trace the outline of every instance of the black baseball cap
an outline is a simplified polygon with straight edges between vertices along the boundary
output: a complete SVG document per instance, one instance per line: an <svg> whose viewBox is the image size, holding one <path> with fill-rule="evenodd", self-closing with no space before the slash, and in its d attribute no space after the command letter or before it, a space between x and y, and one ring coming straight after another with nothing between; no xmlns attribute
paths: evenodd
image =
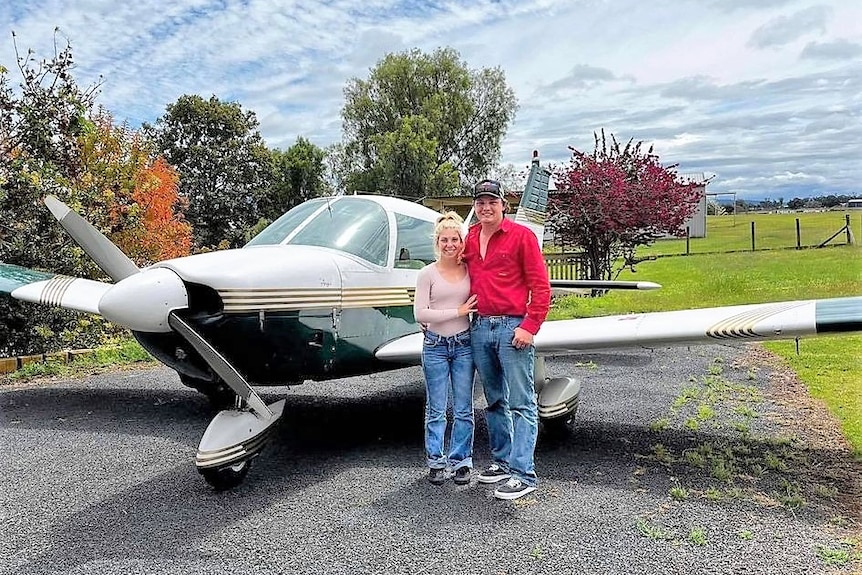
<svg viewBox="0 0 862 575"><path fill-rule="evenodd" d="M501 185L498 181L487 179L483 179L474 186L473 196L474 200L482 196L490 196L505 201Z"/></svg>

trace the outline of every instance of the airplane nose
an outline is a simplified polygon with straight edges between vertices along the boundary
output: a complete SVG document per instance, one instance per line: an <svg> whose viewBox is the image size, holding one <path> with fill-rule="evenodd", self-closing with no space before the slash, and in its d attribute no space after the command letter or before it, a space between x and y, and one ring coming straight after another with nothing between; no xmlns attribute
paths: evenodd
<svg viewBox="0 0 862 575"><path fill-rule="evenodd" d="M119 281L104 294L98 304L99 311L102 316L115 323L129 328L135 331L148 332L171 332L168 322L168 316L171 310L188 307L188 295L185 285L177 274L167 268L149 268Z"/></svg>

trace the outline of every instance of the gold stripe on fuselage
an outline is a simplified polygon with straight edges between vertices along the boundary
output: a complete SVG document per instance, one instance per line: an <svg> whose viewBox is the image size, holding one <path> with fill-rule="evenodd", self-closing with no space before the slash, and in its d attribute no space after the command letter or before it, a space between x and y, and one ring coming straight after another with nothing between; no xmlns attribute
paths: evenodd
<svg viewBox="0 0 862 575"><path fill-rule="evenodd" d="M42 291L40 299L40 303L47 305L57 306L61 307L63 298L67 290L76 278L68 276L57 275L46 283Z"/></svg>
<svg viewBox="0 0 862 575"><path fill-rule="evenodd" d="M321 288L293 288L283 289L273 288L251 289L223 289L218 292L223 301L225 313L245 313L261 311L295 311L311 309L354 308L408 306L413 304L415 287L396 287Z"/></svg>
<svg viewBox="0 0 862 575"><path fill-rule="evenodd" d="M767 335L756 332L755 327L758 323L769 317L805 304L794 302L783 303L779 302L774 304L765 304L761 307L741 313L721 321L707 329L706 334L710 337L718 339L740 339L760 337Z"/></svg>

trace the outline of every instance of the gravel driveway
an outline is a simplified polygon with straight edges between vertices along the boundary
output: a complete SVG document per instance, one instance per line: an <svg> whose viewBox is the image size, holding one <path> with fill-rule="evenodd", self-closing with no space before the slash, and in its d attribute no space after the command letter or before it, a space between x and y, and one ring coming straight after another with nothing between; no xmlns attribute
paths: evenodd
<svg viewBox="0 0 862 575"><path fill-rule="evenodd" d="M583 380L581 407L574 428L566 435L541 434L536 459L540 490L516 502L495 501L486 485L432 487L425 479L422 450L423 385L419 369L284 388L259 388L266 402L287 397L284 421L242 486L228 493L214 493L194 469L196 444L212 415L203 397L181 386L175 373L162 367L94 375L83 379L0 387L0 574L389 573L519 574L524 573L753 574L850 573L861 566L848 558L858 551L861 470L829 429L829 418L800 416L800 410L818 409L794 388L776 386L777 372L764 364L759 348L702 346L588 355L547 360L550 375L572 374ZM477 385L476 464L487 465L487 437Z"/></svg>

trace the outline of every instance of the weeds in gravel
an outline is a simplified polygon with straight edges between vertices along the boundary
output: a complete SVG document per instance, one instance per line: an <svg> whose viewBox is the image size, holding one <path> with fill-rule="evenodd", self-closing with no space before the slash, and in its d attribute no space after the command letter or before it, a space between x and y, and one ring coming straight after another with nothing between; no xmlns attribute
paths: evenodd
<svg viewBox="0 0 862 575"><path fill-rule="evenodd" d="M652 446L652 459L659 463L663 464L667 466L674 462L674 458L663 444L659 443Z"/></svg>
<svg viewBox="0 0 862 575"><path fill-rule="evenodd" d="M655 432L659 432L664 430L668 428L670 421L666 418L661 418L650 423L650 427L651 431Z"/></svg>
<svg viewBox="0 0 862 575"><path fill-rule="evenodd" d="M669 494L673 500L679 501L683 501L689 499L689 492L686 488L681 486L677 480L675 485L669 489Z"/></svg>
<svg viewBox="0 0 862 575"><path fill-rule="evenodd" d="M656 540L672 540L676 537L673 532L654 524L647 519L638 517L636 524L636 527L642 536Z"/></svg>
<svg viewBox="0 0 862 575"><path fill-rule="evenodd" d="M827 565L833 567L845 567L854 561L858 561L862 560L862 554L855 551L855 542L849 540L845 540L834 546L818 545L816 551L819 558Z"/></svg>
<svg viewBox="0 0 862 575"><path fill-rule="evenodd" d="M689 540L696 545L701 546L705 545L707 541L706 533L704 529L699 527L692 527L689 533Z"/></svg>
<svg viewBox="0 0 862 575"><path fill-rule="evenodd" d="M801 489L798 483L789 481L783 478L781 480L781 490L774 493L778 501L785 507L789 509L797 509L806 505L806 501L801 492Z"/></svg>
<svg viewBox="0 0 862 575"><path fill-rule="evenodd" d="M813 487L813 492L819 497L825 499L835 499L838 494L838 488L834 486L830 486L819 484L815 484Z"/></svg>
<svg viewBox="0 0 862 575"><path fill-rule="evenodd" d="M669 415L653 422L650 429L656 433L672 433L680 428L699 436L705 428L732 427L738 434L734 439L703 441L676 453L663 442L652 444L649 455L642 457L662 465L672 472L681 466L701 470L708 475L704 485L686 484L686 478L692 476L683 472L669 488L669 498L682 503L695 497L715 501L745 499L756 504L794 511L808 505L807 495L821 499L835 499L838 495L837 489L822 485L810 487L808 493L787 474L807 465L806 457L793 436L753 439L750 423L760 417L759 406L763 400L762 392L755 385L741 384L733 380L723 359L717 357L707 368L708 373L698 378L693 376L672 403ZM645 523L641 528L650 531ZM749 368L747 375L755 373Z"/></svg>
<svg viewBox="0 0 862 575"><path fill-rule="evenodd" d="M741 539L748 541L752 540L754 536L754 533L750 530L746 529L739 531L739 535Z"/></svg>
<svg viewBox="0 0 862 575"><path fill-rule="evenodd" d="M530 552L531 558L537 561L543 560L544 556L544 551L540 545L536 545Z"/></svg>
<svg viewBox="0 0 862 575"><path fill-rule="evenodd" d="M721 501L723 497L723 492L718 489L714 487L710 486L705 490L704 495L705 498L711 501Z"/></svg>

